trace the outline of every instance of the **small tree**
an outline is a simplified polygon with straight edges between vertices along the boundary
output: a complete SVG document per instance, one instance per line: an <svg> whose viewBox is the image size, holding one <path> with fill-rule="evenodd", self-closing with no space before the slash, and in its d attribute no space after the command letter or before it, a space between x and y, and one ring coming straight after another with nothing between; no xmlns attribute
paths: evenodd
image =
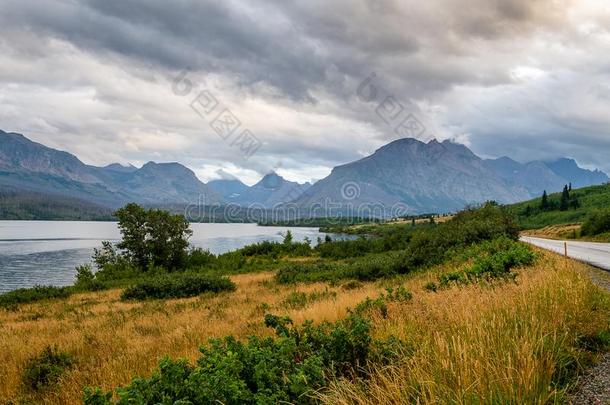
<svg viewBox="0 0 610 405"><path fill-rule="evenodd" d="M549 209L549 204L548 195L546 191L546 189L543 193L541 204L540 206L541 210L545 211Z"/></svg>
<svg viewBox="0 0 610 405"><path fill-rule="evenodd" d="M292 244L293 240L293 236L291 231L289 229L285 234L283 242L285 245L289 245Z"/></svg>
<svg viewBox="0 0 610 405"><path fill-rule="evenodd" d="M567 185L565 185L562 194L560 202L560 210L562 211L566 211L569 209L570 201L570 195L569 190Z"/></svg>
<svg viewBox="0 0 610 405"><path fill-rule="evenodd" d="M188 222L182 215L173 215L163 210L146 210L136 204L130 204L115 213L119 220L119 226L122 236L122 240L117 246L125 257L134 265L143 270L147 269L149 265L160 266L168 270L175 270L183 267L187 256L188 240L192 233Z"/></svg>
<svg viewBox="0 0 610 405"><path fill-rule="evenodd" d="M147 231L146 225L147 219L147 211L135 203L131 203L117 211L115 215L117 216L119 229L122 235L122 241L116 246L120 249L124 251L126 256L133 264L142 269L148 268L149 258L146 245Z"/></svg>
<svg viewBox="0 0 610 405"><path fill-rule="evenodd" d="M188 221L182 215L172 215L166 211L156 210L150 210L147 214L146 228L147 234L147 238L145 242L146 249L149 255L149 260L151 264L162 267L169 270L175 270L183 267L186 259L189 244L188 239L192 234Z"/></svg>

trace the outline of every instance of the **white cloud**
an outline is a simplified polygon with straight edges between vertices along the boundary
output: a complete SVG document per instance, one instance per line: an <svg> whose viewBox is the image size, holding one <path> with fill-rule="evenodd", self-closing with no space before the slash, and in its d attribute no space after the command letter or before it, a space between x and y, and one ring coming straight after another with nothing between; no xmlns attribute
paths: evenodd
<svg viewBox="0 0 610 405"><path fill-rule="evenodd" d="M426 2L381 0L232 2L185 1L169 6L164 1L118 0L72 2L21 0L5 0L0 6L0 125L3 130L19 132L42 143L75 153L86 162L101 165L116 162L141 164L150 160L183 162L205 180L216 177L219 169L252 183L272 169L292 180L307 181L324 177L333 166L357 159L399 136L375 114L374 104L364 103L355 95L359 83L373 71L378 72L379 85L414 112L427 128L427 134L463 142L484 156L509 155L521 160L574 156L583 164L609 169L610 127L610 7L604 0L474 1L470 7L448 0ZM205 87L264 143L256 155L246 160L230 141L222 140L188 104ZM180 69L188 69L195 88L187 97L172 93L171 79Z"/></svg>

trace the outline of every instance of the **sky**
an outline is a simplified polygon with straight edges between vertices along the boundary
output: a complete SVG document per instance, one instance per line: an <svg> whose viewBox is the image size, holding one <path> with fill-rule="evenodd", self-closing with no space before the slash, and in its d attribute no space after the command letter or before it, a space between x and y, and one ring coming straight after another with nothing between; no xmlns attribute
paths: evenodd
<svg viewBox="0 0 610 405"><path fill-rule="evenodd" d="M203 180L238 177L250 185L272 169L290 180L311 181L325 177L333 167L364 157L386 143L406 136L428 141L434 138L464 143L485 159L507 155L519 161L549 160L565 156L575 158L582 166L610 171L610 3L606 0L264 0L79 0L0 0L0 129L21 133L36 141L77 155L84 162L97 165L179 161L192 169Z"/></svg>

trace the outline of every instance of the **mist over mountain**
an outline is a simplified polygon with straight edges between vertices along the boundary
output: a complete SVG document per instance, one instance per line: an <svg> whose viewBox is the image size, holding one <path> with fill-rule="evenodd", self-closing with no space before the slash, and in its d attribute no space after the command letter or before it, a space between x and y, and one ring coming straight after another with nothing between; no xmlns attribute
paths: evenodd
<svg viewBox="0 0 610 405"><path fill-rule="evenodd" d="M243 193L231 201L239 205L248 206L259 206L263 208L272 208L282 204L290 202L295 200L302 196L311 186L309 183L301 184L289 181L272 171L266 175L257 183L243 192Z"/></svg>
<svg viewBox="0 0 610 405"><path fill-rule="evenodd" d="M513 203L541 195L543 191L559 191L565 184L572 183L575 188L608 182L608 175L598 170L593 171L580 168L573 159L562 158L552 162L535 162L521 163L507 157L485 160L477 156L466 146L449 141L439 142L435 140L426 143L410 138L400 139L383 146L368 157L334 168L330 175L312 185L288 181L275 172L269 173L251 188L235 178L214 180L206 184L200 181L192 170L178 163L160 163L150 162L139 168L117 164L99 167L84 164L75 156L31 141L22 135L0 131L0 187L18 192L44 194L91 203L97 207L116 208L130 202L157 206L183 204L225 205L229 204L266 209L284 206L289 203L308 213L313 207L334 209L347 206L352 207L372 206L389 208L400 207L400 214L456 211L467 205L493 200L503 203Z"/></svg>
<svg viewBox="0 0 610 405"><path fill-rule="evenodd" d="M239 198L249 187L238 179L219 179L217 180L213 180L207 183L209 187L226 201L233 201Z"/></svg>

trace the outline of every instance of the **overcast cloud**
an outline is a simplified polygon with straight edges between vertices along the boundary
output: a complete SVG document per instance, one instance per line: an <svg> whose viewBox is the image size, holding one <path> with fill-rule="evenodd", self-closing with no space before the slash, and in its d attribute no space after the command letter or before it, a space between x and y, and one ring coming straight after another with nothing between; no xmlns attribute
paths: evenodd
<svg viewBox="0 0 610 405"><path fill-rule="evenodd" d="M148 161L178 161L192 168L203 180L234 175L250 183L272 169L290 179L304 181L325 177L332 167L360 158L400 135L374 112L379 100L369 101L357 90L364 79L375 73L374 85L380 95L392 95L426 127L416 134L422 139L457 139L484 157L509 156L521 161L569 156L588 167L599 167L610 172L610 6L606 0L431 0L427 1L361 0L251 1L159 0L0 0L0 129L21 133L45 144L74 153L87 163L104 165L115 161L140 165ZM231 141L221 139L189 105L196 95L205 88L263 143L255 155L247 159ZM187 96L172 90L172 79L185 70L194 87Z"/></svg>

